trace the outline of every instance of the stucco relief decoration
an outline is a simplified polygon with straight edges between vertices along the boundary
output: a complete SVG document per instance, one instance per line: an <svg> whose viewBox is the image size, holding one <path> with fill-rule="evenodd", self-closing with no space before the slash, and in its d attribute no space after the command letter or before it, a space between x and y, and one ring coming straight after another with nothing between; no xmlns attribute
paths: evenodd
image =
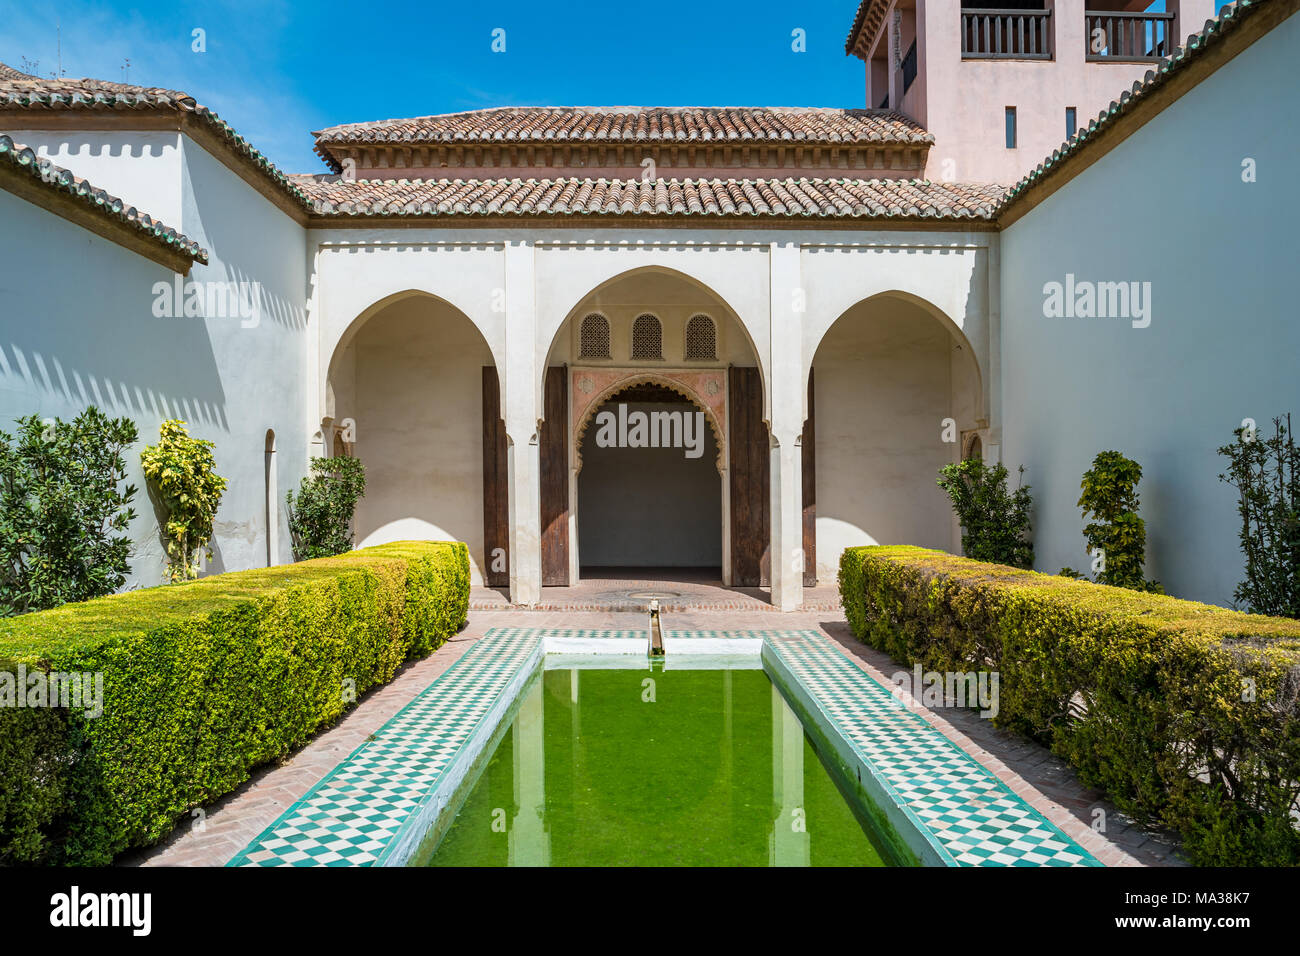
<svg viewBox="0 0 1300 956"><path fill-rule="evenodd" d="M656 369L652 370L599 368L590 370L575 370L571 375L571 420L574 448L573 462L575 471L580 471L582 464L580 451L584 434L601 405L617 392L634 385L653 384L665 387L704 409L706 420L714 435L718 450L716 465L720 474L724 472L725 453L726 413L724 369L688 370Z"/></svg>

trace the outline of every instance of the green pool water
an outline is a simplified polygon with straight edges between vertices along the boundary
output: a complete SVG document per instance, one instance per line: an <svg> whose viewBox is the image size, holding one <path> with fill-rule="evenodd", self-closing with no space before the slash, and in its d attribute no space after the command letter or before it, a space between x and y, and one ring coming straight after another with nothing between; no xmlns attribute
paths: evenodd
<svg viewBox="0 0 1300 956"><path fill-rule="evenodd" d="M546 670L525 689L517 712L435 850L413 863L434 866L768 866L881 866L887 863L862 823L869 818L847 801L781 694L762 670L668 670L647 668L619 670Z"/></svg>

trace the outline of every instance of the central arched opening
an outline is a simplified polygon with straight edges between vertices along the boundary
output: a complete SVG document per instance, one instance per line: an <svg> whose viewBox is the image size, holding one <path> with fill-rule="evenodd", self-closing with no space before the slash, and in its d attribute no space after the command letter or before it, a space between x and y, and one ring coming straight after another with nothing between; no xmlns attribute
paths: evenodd
<svg viewBox="0 0 1300 956"><path fill-rule="evenodd" d="M727 302L697 279L665 267L645 267L614 275L571 302L549 348L544 379L545 421L540 435L543 586L585 585L602 595L639 580L690 582L719 587L760 587L767 584L768 441L759 358L747 328Z"/></svg>
<svg viewBox="0 0 1300 956"><path fill-rule="evenodd" d="M579 441L580 464L577 492L580 575L619 577L624 570L640 574L647 569L672 569L690 576L720 581L723 558L723 514L718 441L705 408L679 392L657 383L640 383L619 389L596 407Z"/></svg>

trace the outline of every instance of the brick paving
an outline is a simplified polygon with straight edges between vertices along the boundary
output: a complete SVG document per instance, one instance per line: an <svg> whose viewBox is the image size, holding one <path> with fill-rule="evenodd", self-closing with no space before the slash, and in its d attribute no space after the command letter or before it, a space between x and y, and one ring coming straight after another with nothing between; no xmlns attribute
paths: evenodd
<svg viewBox="0 0 1300 956"><path fill-rule="evenodd" d="M354 710L281 765L264 768L236 792L207 808L201 829L194 820L185 821L160 844L121 859L123 865L221 866L447 668L491 627L646 628L644 600L638 610L623 609L634 599L625 596L582 611L544 603L536 609L511 609L502 597L495 609L473 608L467 628L428 658L405 668L393 682L366 695ZM1100 796L1082 785L1069 767L1042 747L999 729L970 709L917 707L923 718L963 749L1106 865L1141 866L1182 865L1172 841L1134 826ZM758 603L733 608L733 591L705 580L672 581L603 577L578 585L584 592L572 603L598 604L600 592L661 589L683 592L683 610L663 612L666 629L727 629L818 628L874 679L888 685L890 674L906 668L856 641L839 610L809 608L774 618L770 606ZM1105 833L1092 829L1097 810L1104 811ZM569 596L549 604L567 604Z"/></svg>
<svg viewBox="0 0 1300 956"><path fill-rule="evenodd" d="M623 611L641 613L651 595L658 597L662 613L680 613L694 611L746 611L779 613L770 602L770 588L724 587L717 569L675 569L647 574L646 569L607 568L584 571L579 582L569 587L543 587L541 600L528 611ZM841 606L834 580L805 589L801 610L838 612ZM506 589L484 588L472 589L470 610L503 610L511 607Z"/></svg>

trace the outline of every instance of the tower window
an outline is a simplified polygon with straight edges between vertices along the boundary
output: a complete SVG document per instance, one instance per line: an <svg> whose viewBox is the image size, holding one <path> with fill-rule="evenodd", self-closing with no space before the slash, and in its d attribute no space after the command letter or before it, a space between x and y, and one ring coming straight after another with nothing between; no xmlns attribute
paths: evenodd
<svg viewBox="0 0 1300 956"><path fill-rule="evenodd" d="M1010 106L1005 108L1005 128L1006 148L1011 149L1016 148L1017 142L1016 115L1016 107Z"/></svg>
<svg viewBox="0 0 1300 956"><path fill-rule="evenodd" d="M658 318L648 313L637 317L633 325L631 358L636 359L662 360L662 326Z"/></svg>
<svg viewBox="0 0 1300 956"><path fill-rule="evenodd" d="M1077 128L1077 115L1075 107L1067 107L1065 111L1066 127L1066 135L1067 139L1071 138L1075 135Z"/></svg>

